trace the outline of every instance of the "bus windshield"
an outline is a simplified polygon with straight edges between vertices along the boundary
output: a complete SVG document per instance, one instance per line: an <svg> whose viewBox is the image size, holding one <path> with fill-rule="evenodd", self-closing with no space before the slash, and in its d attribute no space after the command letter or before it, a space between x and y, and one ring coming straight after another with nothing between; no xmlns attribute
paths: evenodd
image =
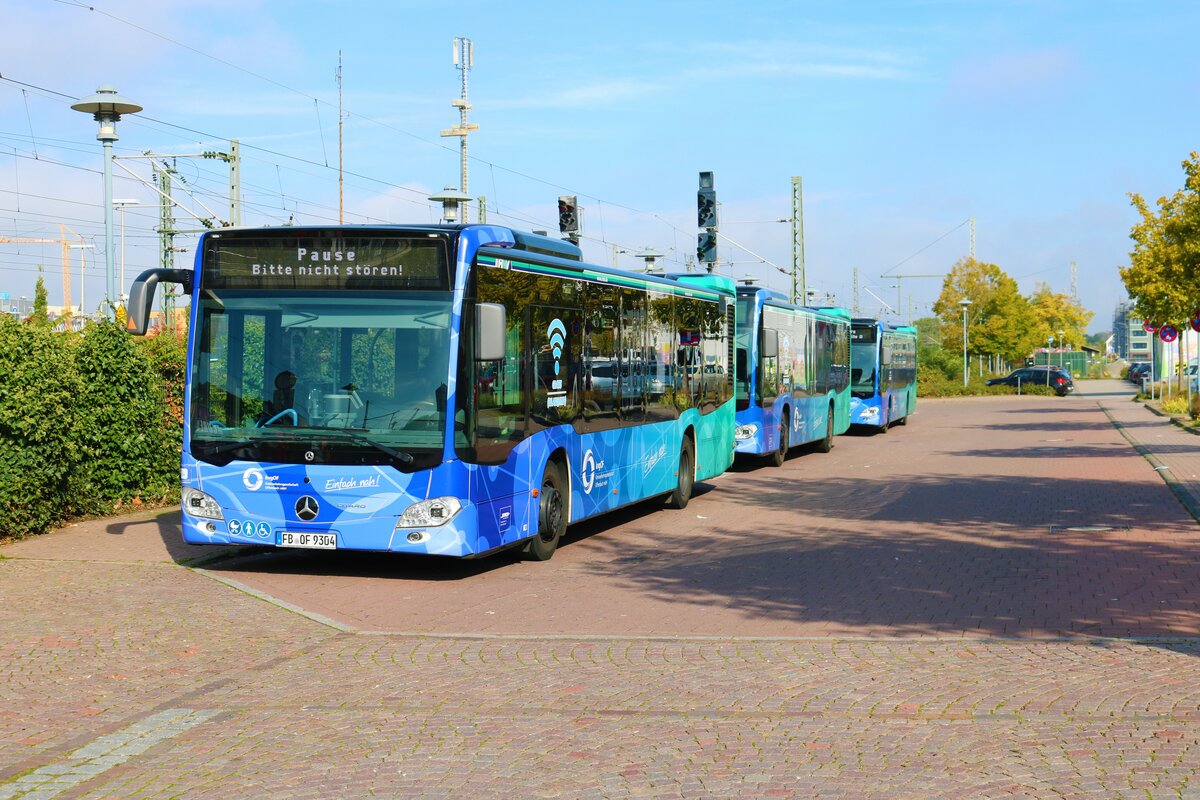
<svg viewBox="0 0 1200 800"><path fill-rule="evenodd" d="M226 463L234 458L283 463L388 464L407 472L440 463L446 427L452 296L448 291L352 291L326 292L241 289L202 292L192 365L190 439L192 455L212 463Z"/></svg>
<svg viewBox="0 0 1200 800"><path fill-rule="evenodd" d="M851 392L874 395L878 368L879 368L877 327L873 325L853 325L851 331Z"/></svg>

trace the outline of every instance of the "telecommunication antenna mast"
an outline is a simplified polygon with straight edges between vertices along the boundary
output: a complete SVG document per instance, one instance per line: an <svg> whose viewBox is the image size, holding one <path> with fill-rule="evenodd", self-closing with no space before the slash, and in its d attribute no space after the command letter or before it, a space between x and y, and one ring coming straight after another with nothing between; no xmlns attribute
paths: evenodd
<svg viewBox="0 0 1200 800"><path fill-rule="evenodd" d="M344 224L344 180L343 157L343 122L344 118L342 104L342 51L339 49L339 59L336 74L338 89L339 111L338 138L339 206L339 224Z"/></svg>
<svg viewBox="0 0 1200 800"><path fill-rule="evenodd" d="M976 222L975 217L969 217L969 257L974 260L976 256Z"/></svg>
<svg viewBox="0 0 1200 800"><path fill-rule="evenodd" d="M1077 265L1075 261L1072 261L1070 265L1070 287L1072 300L1077 306L1078 304Z"/></svg>
<svg viewBox="0 0 1200 800"><path fill-rule="evenodd" d="M463 37L456 37L453 41L453 61L456 67L461 73L461 98L450 102L452 106L460 110L460 122L457 126L440 131L442 137L460 137L461 169L461 181L459 189L464 194L468 193L468 137L470 133L479 129L479 125L468 122L468 113L472 107L468 101L468 75L473 65L473 44L471 40ZM464 208L463 222L467 222L467 214Z"/></svg>

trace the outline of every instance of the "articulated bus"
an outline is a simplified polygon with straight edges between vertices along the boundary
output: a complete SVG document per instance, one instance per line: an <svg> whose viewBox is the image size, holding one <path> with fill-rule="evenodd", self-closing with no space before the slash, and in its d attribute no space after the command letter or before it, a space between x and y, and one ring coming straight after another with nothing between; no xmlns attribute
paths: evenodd
<svg viewBox="0 0 1200 800"><path fill-rule="evenodd" d="M819 452L828 452L833 446L833 435L845 433L849 426L850 319L848 311L838 308L816 309L792 305L778 292L744 285L737 287L736 372L736 447L738 453L769 457L776 467L783 464L792 446L816 441Z"/></svg>
<svg viewBox="0 0 1200 800"><path fill-rule="evenodd" d="M733 386L734 282L718 276L654 277L585 264L579 247L551 238L490 225L239 229L206 233L200 241L194 270L147 269L136 281L130 301L130 331L143 333L157 282L181 283L192 299L182 465L184 538L191 543L385 551L473 557L516 546L535 561L550 558L569 524L648 498L666 495L676 508L686 506L696 482L726 471L733 458L734 414Z"/></svg>
<svg viewBox="0 0 1200 800"><path fill-rule="evenodd" d="M905 425L908 417L916 408L917 386L917 331L912 326L898 326L872 319L856 318L852 320L851 339L851 373L852 379L851 424L874 427L886 432L890 425Z"/></svg>

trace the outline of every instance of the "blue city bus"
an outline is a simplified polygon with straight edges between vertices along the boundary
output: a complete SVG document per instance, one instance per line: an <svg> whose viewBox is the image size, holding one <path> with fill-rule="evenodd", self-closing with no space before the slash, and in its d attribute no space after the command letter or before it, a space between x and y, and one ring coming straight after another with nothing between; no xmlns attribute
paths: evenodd
<svg viewBox="0 0 1200 800"><path fill-rule="evenodd" d="M890 426L906 424L908 415L915 411L917 395L917 330L910 326L897 326L874 319L853 318L851 329L851 424L871 427L886 432Z"/></svg>
<svg viewBox="0 0 1200 800"><path fill-rule="evenodd" d="M184 540L191 543L382 551L474 557L517 546L532 560L549 559L569 524L652 497L666 495L674 507L686 506L696 481L719 475L732 463L734 423L732 352L736 299L732 280L708 274L663 278L584 264L580 248L564 241L489 225L262 227L211 231L200 239L194 270L152 268L138 277L130 297L129 330L144 333L157 282L179 282L192 300L181 478Z"/></svg>
<svg viewBox="0 0 1200 800"><path fill-rule="evenodd" d="M768 457L776 467L783 464L791 447L816 441L819 452L827 452L832 448L834 435L845 433L849 426L850 314L843 308L818 309L793 305L777 292L748 285L737 286L736 367L736 445L737 453Z"/></svg>

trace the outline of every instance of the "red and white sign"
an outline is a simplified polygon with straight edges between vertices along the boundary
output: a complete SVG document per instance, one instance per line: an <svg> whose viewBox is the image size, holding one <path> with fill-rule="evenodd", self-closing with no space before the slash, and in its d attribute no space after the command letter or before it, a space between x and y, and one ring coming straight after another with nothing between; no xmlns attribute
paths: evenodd
<svg viewBox="0 0 1200 800"><path fill-rule="evenodd" d="M1163 342L1170 343L1175 341L1178 336L1178 331L1173 326L1167 325L1163 325L1158 332L1160 338Z"/></svg>

